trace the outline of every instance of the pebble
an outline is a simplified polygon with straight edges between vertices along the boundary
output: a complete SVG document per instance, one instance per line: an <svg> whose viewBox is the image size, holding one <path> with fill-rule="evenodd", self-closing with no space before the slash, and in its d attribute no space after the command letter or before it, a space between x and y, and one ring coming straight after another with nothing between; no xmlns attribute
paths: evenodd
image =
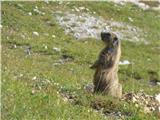
<svg viewBox="0 0 160 120"><path fill-rule="evenodd" d="M32 14L32 12L29 12L28 15L31 16Z"/></svg>
<svg viewBox="0 0 160 120"><path fill-rule="evenodd" d="M15 43L13 47L16 48L17 48L17 45Z"/></svg>
<svg viewBox="0 0 160 120"><path fill-rule="evenodd" d="M30 92L33 94L35 94L36 91L34 89Z"/></svg>
<svg viewBox="0 0 160 120"><path fill-rule="evenodd" d="M52 34L52 38L55 38L57 36L53 35Z"/></svg>
<svg viewBox="0 0 160 120"><path fill-rule="evenodd" d="M23 77L23 74L20 74L19 77Z"/></svg>
<svg viewBox="0 0 160 120"><path fill-rule="evenodd" d="M49 4L49 0L45 0L43 1L47 4Z"/></svg>
<svg viewBox="0 0 160 120"><path fill-rule="evenodd" d="M21 34L21 36L24 40L25 39L25 35Z"/></svg>
<svg viewBox="0 0 160 120"><path fill-rule="evenodd" d="M60 48L54 47L53 50L57 52L60 52L62 50Z"/></svg>
<svg viewBox="0 0 160 120"><path fill-rule="evenodd" d="M0 29L3 27L0 23Z"/></svg>
<svg viewBox="0 0 160 120"><path fill-rule="evenodd" d="M120 60L119 65L127 65L132 64L127 60L123 60L125 61L121 61Z"/></svg>
<svg viewBox="0 0 160 120"><path fill-rule="evenodd" d="M86 8L84 7L79 7L80 10L84 10Z"/></svg>
<svg viewBox="0 0 160 120"><path fill-rule="evenodd" d="M36 80L37 78L35 75L32 79L32 80Z"/></svg>
<svg viewBox="0 0 160 120"><path fill-rule="evenodd" d="M133 22L133 19L130 17L128 17L129 21Z"/></svg>
<svg viewBox="0 0 160 120"><path fill-rule="evenodd" d="M157 85L160 85L160 82L157 82Z"/></svg>
<svg viewBox="0 0 160 120"><path fill-rule="evenodd" d="M24 49L24 51L27 55L31 55L31 47L30 46L26 46Z"/></svg>
<svg viewBox="0 0 160 120"><path fill-rule="evenodd" d="M17 4L18 7L23 8L23 5L21 4Z"/></svg>
<svg viewBox="0 0 160 120"><path fill-rule="evenodd" d="M86 8L87 11L90 11L88 10L90 9Z"/></svg>
<svg viewBox="0 0 160 120"><path fill-rule="evenodd" d="M149 108L148 107L144 107L144 113L150 113L151 112Z"/></svg>
<svg viewBox="0 0 160 120"><path fill-rule="evenodd" d="M37 5L36 7L35 5L35 9L38 9Z"/></svg>
<svg viewBox="0 0 160 120"><path fill-rule="evenodd" d="M136 105L134 106L138 108L140 106L138 104L134 104Z"/></svg>
<svg viewBox="0 0 160 120"><path fill-rule="evenodd" d="M48 49L47 45L45 45L44 48L47 49Z"/></svg>
<svg viewBox="0 0 160 120"><path fill-rule="evenodd" d="M155 96L156 101L160 104L160 94L159 94Z"/></svg>
<svg viewBox="0 0 160 120"><path fill-rule="evenodd" d="M79 12L80 11L77 7L73 7L75 8L75 11Z"/></svg>
<svg viewBox="0 0 160 120"><path fill-rule="evenodd" d="M63 1L59 1L59 5L63 4Z"/></svg>
<svg viewBox="0 0 160 120"><path fill-rule="evenodd" d="M35 31L34 30L33 35L38 36L39 36L39 33Z"/></svg>
<svg viewBox="0 0 160 120"><path fill-rule="evenodd" d="M137 101L135 97L132 98L133 103L135 103Z"/></svg>

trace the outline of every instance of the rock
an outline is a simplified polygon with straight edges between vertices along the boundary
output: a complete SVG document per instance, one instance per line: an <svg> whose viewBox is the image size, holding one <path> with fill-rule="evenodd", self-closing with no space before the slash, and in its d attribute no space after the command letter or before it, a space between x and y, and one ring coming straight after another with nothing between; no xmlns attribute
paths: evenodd
<svg viewBox="0 0 160 120"><path fill-rule="evenodd" d="M0 29L3 27L0 23Z"/></svg>
<svg viewBox="0 0 160 120"><path fill-rule="evenodd" d="M57 36L53 35L52 34L52 38L55 38Z"/></svg>
<svg viewBox="0 0 160 120"><path fill-rule="evenodd" d="M94 85L92 84L88 84L83 88L87 91L85 92L92 93L94 92Z"/></svg>
<svg viewBox="0 0 160 120"><path fill-rule="evenodd" d="M134 106L138 108L140 106L138 104L134 104L136 105Z"/></svg>
<svg viewBox="0 0 160 120"><path fill-rule="evenodd" d="M32 12L29 12L28 15L31 16L32 14Z"/></svg>
<svg viewBox="0 0 160 120"><path fill-rule="evenodd" d="M159 105L156 109L156 111L155 111L158 117L160 118L160 107Z"/></svg>
<svg viewBox="0 0 160 120"><path fill-rule="evenodd" d="M39 33L35 31L34 30L33 35L38 36L39 36Z"/></svg>
<svg viewBox="0 0 160 120"><path fill-rule="evenodd" d="M137 100L134 96L132 99L133 103L137 102Z"/></svg>
<svg viewBox="0 0 160 120"><path fill-rule="evenodd" d="M23 74L20 74L19 77L23 77Z"/></svg>
<svg viewBox="0 0 160 120"><path fill-rule="evenodd" d="M149 84L153 86L160 85L160 81L156 79L154 79L150 78L153 79L149 81Z"/></svg>
<svg viewBox="0 0 160 120"><path fill-rule="evenodd" d="M70 10L73 12L76 10L72 9Z"/></svg>
<svg viewBox="0 0 160 120"><path fill-rule="evenodd" d="M33 95L37 92L33 89L31 92Z"/></svg>
<svg viewBox="0 0 160 120"><path fill-rule="evenodd" d="M157 82L157 85L160 85L160 82Z"/></svg>
<svg viewBox="0 0 160 120"><path fill-rule="evenodd" d="M21 34L20 36L24 39L25 39L25 35Z"/></svg>
<svg viewBox="0 0 160 120"><path fill-rule="evenodd" d="M40 13L40 11L39 10L35 8L35 9L32 10L36 13Z"/></svg>
<svg viewBox="0 0 160 120"><path fill-rule="evenodd" d="M151 113L150 109L148 107L144 107L144 113Z"/></svg>
<svg viewBox="0 0 160 120"><path fill-rule="evenodd" d="M13 48L17 48L17 46L18 45L14 44Z"/></svg>
<svg viewBox="0 0 160 120"><path fill-rule="evenodd" d="M55 63L52 65L56 66L61 65L61 63Z"/></svg>
<svg viewBox="0 0 160 120"><path fill-rule="evenodd" d="M22 4L18 4L16 5L20 8L23 8L23 5Z"/></svg>
<svg viewBox="0 0 160 120"><path fill-rule="evenodd" d="M160 106L160 94L159 94L155 96L156 101L159 103Z"/></svg>
<svg viewBox="0 0 160 120"><path fill-rule="evenodd" d="M59 5L63 4L63 1L59 1Z"/></svg>
<svg viewBox="0 0 160 120"><path fill-rule="evenodd" d="M85 7L79 7L80 10L85 10Z"/></svg>
<svg viewBox="0 0 160 120"><path fill-rule="evenodd" d="M36 7L35 5L35 9L38 9L37 5Z"/></svg>
<svg viewBox="0 0 160 120"><path fill-rule="evenodd" d="M74 7L75 11L77 12L81 11L76 7Z"/></svg>
<svg viewBox="0 0 160 120"><path fill-rule="evenodd" d="M46 49L48 49L48 46L46 45L43 47Z"/></svg>
<svg viewBox="0 0 160 120"><path fill-rule="evenodd" d="M31 47L30 46L26 46L24 49L24 51L27 55L31 55Z"/></svg>
<svg viewBox="0 0 160 120"><path fill-rule="evenodd" d="M121 62L120 60L119 65L126 65L131 64L128 60L124 60L124 61Z"/></svg>
<svg viewBox="0 0 160 120"><path fill-rule="evenodd" d="M32 79L32 80L36 80L37 78L35 75Z"/></svg>
<svg viewBox="0 0 160 120"><path fill-rule="evenodd" d="M62 50L60 48L54 47L53 50L57 52L60 52Z"/></svg>
<svg viewBox="0 0 160 120"><path fill-rule="evenodd" d="M45 0L43 1L47 4L49 4L49 0Z"/></svg>
<svg viewBox="0 0 160 120"><path fill-rule="evenodd" d="M87 11L90 11L88 10L90 9L86 8Z"/></svg>

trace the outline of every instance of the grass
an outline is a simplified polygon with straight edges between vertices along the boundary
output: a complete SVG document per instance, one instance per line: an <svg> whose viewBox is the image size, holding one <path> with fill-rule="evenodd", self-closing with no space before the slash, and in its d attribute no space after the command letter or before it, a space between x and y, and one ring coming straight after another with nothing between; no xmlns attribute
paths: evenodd
<svg viewBox="0 0 160 120"><path fill-rule="evenodd" d="M138 92L143 89L147 94L155 94L160 93L160 90L158 86L149 86L149 71L155 71L160 77L160 65L159 61L160 57L159 47L160 43L159 39L160 35L159 31L160 27L160 20L158 12L150 11L144 11L133 5L129 4L123 7L121 6L114 6L113 3L97 2L70 2L70 4L66 4L67 2L60 5L56 2L51 2L47 4L43 2L2 2L2 50L2 120L17 119L28 119L48 119L67 120L71 119L88 120L93 119L102 120L106 118L93 110L90 105L92 101L103 100L106 104L113 100L117 110L132 112L134 114L127 119L136 120L140 119L153 120L158 118L152 114L145 114L139 109L128 103L119 101L113 98L108 98L107 96L87 94L83 88L86 83L91 83L94 72L89 67L96 59L99 52L102 48L103 44L101 42L94 39L87 39L82 41L78 41L70 35L66 35L61 27L57 23L53 15L53 11L59 10L64 11L70 11L75 6L84 6L90 9L90 11L95 11L97 16L99 15L106 19L110 19L112 18L117 21L126 22L129 24L134 25L146 31L146 38L150 44L146 45L143 43L134 43L126 41L122 41L122 55L121 60L128 60L134 64L126 66L120 66L119 71L119 79L123 86L123 91L126 92L132 92L130 91ZM67 91L75 94L79 102L77 105L64 101L62 96L59 94L61 87ZM74 59L62 65L56 66L53 64L60 59L63 54L71 55ZM45 15L40 15L32 11L37 6L41 11L45 12ZM27 55L24 51L25 46L31 46L31 55ZM53 51L53 47L57 47L61 49L61 52L57 52ZM40 36L34 36L32 31L37 31ZM135 22L129 22L128 17L132 17ZM32 16L28 16L28 12L33 12ZM51 21L52 25L47 23L47 21ZM112 106L107 105L109 110ZM16 44L17 48L12 47ZM57 36L54 38L51 36L53 35ZM136 78L140 76L140 80ZM123 107L125 103L127 107ZM47 49L44 48L46 44Z"/></svg>

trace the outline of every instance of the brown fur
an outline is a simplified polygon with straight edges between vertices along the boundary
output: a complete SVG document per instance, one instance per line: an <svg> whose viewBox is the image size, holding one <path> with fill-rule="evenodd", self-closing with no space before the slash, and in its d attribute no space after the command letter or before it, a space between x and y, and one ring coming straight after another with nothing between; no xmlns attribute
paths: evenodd
<svg viewBox="0 0 160 120"><path fill-rule="evenodd" d="M117 76L118 69L118 65L121 54L121 51L120 42L115 34L111 33L101 33L101 38L103 42L104 40L105 46L105 48L100 52L98 60L91 66L92 69L96 69L94 76L93 85L94 83L94 92L100 92L106 95L110 95L115 97L119 97L119 99L122 95L122 87L120 83L119 85L118 74Z"/></svg>

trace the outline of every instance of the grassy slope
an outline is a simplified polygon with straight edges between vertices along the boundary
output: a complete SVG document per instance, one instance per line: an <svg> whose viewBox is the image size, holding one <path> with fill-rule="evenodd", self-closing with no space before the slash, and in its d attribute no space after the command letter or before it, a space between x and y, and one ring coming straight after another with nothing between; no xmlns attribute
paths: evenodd
<svg viewBox="0 0 160 120"><path fill-rule="evenodd" d="M123 91L134 91L136 92L142 89L149 94L159 93L160 91L157 86L153 87L149 86L149 78L148 71L153 71L160 75L159 50L157 47L160 45L160 34L158 31L160 28L160 19L158 16L158 12L147 11L143 11L132 5L128 5L124 7L114 6L110 3L98 2L73 2L69 5L63 4L58 6L58 4L54 2L47 4L40 2L20 2L24 7L19 6L16 2L2 2L2 23L3 27L2 32L2 119L59 119L104 119L104 117L94 111L90 107L91 100L102 99L108 101L107 97L99 95L91 95L84 92L83 87L86 83L90 83L92 80L93 71L89 69L89 65L93 63L96 58L98 53L103 46L101 42L94 40L90 40L86 43L83 41L76 41L72 36L64 34L63 29L58 26L53 16L52 12L56 10L70 10L74 5L79 6L85 6L91 10L96 11L97 15L101 15L106 19L112 18L118 21L126 22L132 25L136 25L147 32L146 38L150 43L148 46L141 43L133 43L125 41L122 42L122 60L126 59L134 63L133 65L125 66L121 66L119 71L120 81L123 85ZM81 105L74 105L67 102L63 101L62 97L57 94L60 88L53 83L57 82L67 90L73 92L77 95ZM125 111L130 111L135 113L130 119L154 119L153 115L145 115L138 109L128 104L126 109L121 102L114 100L118 110ZM62 54L72 55L74 57L73 61L65 63L64 65L56 66L52 65L60 58ZM31 12L36 5L37 5L40 10L45 12L45 15L34 14L30 17L27 12ZM25 46L32 46L32 52L31 56L26 56L24 49ZM58 47L62 49L60 53L52 51L53 47ZM38 31L40 36L33 36L32 31ZM132 17L135 22L129 22L128 17ZM14 43L18 46L16 49L11 49ZM51 26L46 23L49 20L54 24ZM22 39L21 34L26 34L26 38ZM142 80L136 80L136 76L140 76ZM44 48L43 44L47 45L48 49ZM37 80L31 80L35 75ZM152 61L146 61L149 57ZM45 32L50 35L46 37ZM50 37L54 34L55 38ZM33 89L36 92L33 94Z"/></svg>

